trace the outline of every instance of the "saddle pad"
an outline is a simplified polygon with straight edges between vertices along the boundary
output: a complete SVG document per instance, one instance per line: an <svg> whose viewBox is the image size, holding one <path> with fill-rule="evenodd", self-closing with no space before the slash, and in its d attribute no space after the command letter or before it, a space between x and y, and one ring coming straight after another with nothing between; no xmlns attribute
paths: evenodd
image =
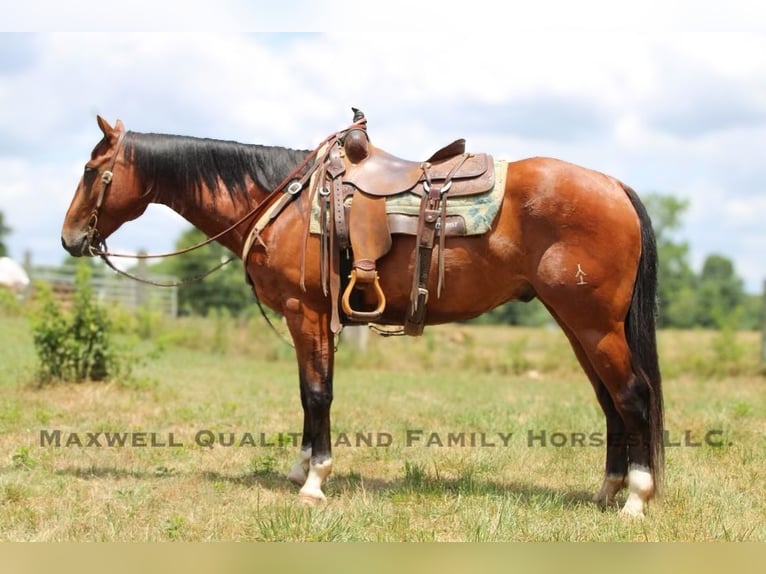
<svg viewBox="0 0 766 574"><path fill-rule="evenodd" d="M508 162L495 160L494 164L495 174L495 183L493 188L487 192L482 194L452 198L447 198L447 215L461 217L465 224L465 235L480 235L486 233L490 228L499 210L504 194ZM421 197L413 193L406 192L385 198L387 214L399 214L417 217L419 213ZM310 229L311 234L320 234L319 217L319 194L312 206ZM346 207L350 206L353 200L353 196L349 196L345 201Z"/></svg>

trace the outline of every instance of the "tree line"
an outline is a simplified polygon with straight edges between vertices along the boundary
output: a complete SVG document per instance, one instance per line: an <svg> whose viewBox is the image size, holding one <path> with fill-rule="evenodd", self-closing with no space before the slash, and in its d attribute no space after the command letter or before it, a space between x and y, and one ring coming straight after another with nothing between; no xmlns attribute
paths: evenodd
<svg viewBox="0 0 766 574"><path fill-rule="evenodd" d="M691 265L689 243L678 237L689 202L670 195L648 194L643 198L653 222L659 257L658 280L658 326L665 328L760 329L764 314L762 296L745 293L743 280L738 276L733 262L722 254L709 254L698 272ZM242 264L236 260L201 281L179 287L179 309L182 314L201 315L224 311L233 316L254 313L253 294L246 281ZM200 276L232 255L219 243L212 243L182 256L162 260L149 266L151 272L184 278ZM536 299L529 303L511 302L503 305L473 321L486 324L543 325L553 321L541 303ZM204 241L205 236L193 227L180 234L175 244L175 249L182 249ZM5 237L11 232L0 211L0 256L6 253Z"/></svg>

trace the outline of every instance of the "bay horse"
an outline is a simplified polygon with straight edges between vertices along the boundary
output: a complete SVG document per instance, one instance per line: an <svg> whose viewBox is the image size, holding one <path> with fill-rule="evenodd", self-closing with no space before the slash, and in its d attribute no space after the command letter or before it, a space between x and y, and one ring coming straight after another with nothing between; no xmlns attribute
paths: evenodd
<svg viewBox="0 0 766 574"><path fill-rule="evenodd" d="M650 218L635 191L613 177L556 159L534 158L507 162L502 203L489 231L482 235L449 238L442 252L445 291L428 302L427 325L471 319L507 301L540 299L564 331L604 413L607 433L604 479L594 501L603 506L616 504L615 495L625 486L628 492L621 514L639 517L658 489L663 469L663 400L655 330L657 252ZM127 132L119 119L113 127L100 116L96 119L104 137L95 145L63 222L62 245L73 257L99 255L108 237L121 225L140 216L151 202L165 205L239 256L250 234L253 213L270 200L273 191L311 155L309 151L171 135ZM334 334L331 325L332 304L320 277L321 239L304 232L309 210L307 195L303 192L267 222L243 262L257 300L284 316L294 344L299 370L300 397L304 415L300 457L286 477L300 486L299 499L315 503L327 500L321 486L332 470L330 409L333 398ZM413 236L393 235L391 249L378 263L380 285L388 300L378 324L400 325L410 303L415 243Z"/></svg>

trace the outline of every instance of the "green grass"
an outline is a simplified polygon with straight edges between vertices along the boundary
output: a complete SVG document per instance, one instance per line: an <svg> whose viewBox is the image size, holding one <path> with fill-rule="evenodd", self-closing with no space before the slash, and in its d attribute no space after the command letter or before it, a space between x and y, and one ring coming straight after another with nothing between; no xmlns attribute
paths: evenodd
<svg viewBox="0 0 766 574"><path fill-rule="evenodd" d="M715 332L661 332L668 427L673 441L701 441L711 429L727 446L678 446L668 448L665 492L641 521L622 519L615 509L599 510L589 500L600 485L604 448L572 445L572 433L602 433L604 421L591 390L558 330L455 326L429 328L421 339L372 339L364 356L343 343L337 359L333 410L334 472L324 489L330 501L321 508L306 508L297 501L297 489L283 478L297 455L297 447L278 443L302 429L296 368L291 351L258 320L240 325L231 320L225 338L212 322L186 320L153 326L153 338L139 343L139 349L157 356L136 367L130 381L39 386L35 384L35 357L25 317L0 317L0 540L97 541L309 540L346 541L766 540L766 448L764 441L766 402L758 361L759 335L745 332L725 343ZM40 446L42 431L79 434L111 432L155 433L156 447ZM216 437L213 447L197 445L195 435L208 430ZM528 439L546 432L546 446ZM723 371L715 361L730 360ZM553 446L554 436L567 444ZM179 446L168 446L170 434Z"/></svg>

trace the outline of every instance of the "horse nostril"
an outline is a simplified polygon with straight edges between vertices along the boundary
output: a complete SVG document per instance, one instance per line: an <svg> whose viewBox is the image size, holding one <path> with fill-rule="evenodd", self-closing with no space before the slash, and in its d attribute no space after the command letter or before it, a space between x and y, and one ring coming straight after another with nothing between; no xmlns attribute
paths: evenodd
<svg viewBox="0 0 766 574"><path fill-rule="evenodd" d="M61 243L63 248L72 256L77 257L81 257L84 253L85 245L88 243L85 237L79 241L68 241L62 233L61 238Z"/></svg>

